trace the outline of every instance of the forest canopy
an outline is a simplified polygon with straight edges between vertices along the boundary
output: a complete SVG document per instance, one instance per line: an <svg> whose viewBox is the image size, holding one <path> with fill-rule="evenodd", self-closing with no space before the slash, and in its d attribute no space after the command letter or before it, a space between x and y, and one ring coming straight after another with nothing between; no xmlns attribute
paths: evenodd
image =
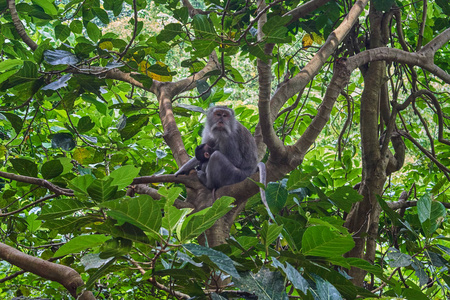
<svg viewBox="0 0 450 300"><path fill-rule="evenodd" d="M107 299L349 299L361 298L444 299L450 297L450 239L448 218L450 177L450 68L449 64L450 4L444 0L266 0L168 0L72 0L0 0L0 298ZM267 182L259 182L259 170L241 182L210 190L198 178L201 170L175 176L175 172L193 157L196 146L201 144L208 109L222 104L234 110L235 119L251 132L257 147L258 161L264 162Z"/></svg>

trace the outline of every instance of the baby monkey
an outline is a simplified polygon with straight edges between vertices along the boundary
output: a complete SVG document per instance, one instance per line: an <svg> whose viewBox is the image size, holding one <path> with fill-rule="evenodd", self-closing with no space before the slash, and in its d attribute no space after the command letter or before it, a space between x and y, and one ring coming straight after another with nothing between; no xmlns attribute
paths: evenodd
<svg viewBox="0 0 450 300"><path fill-rule="evenodd" d="M195 156L196 158L200 163L197 169L199 170L206 171L204 170L206 167L206 163L210 158L211 155L214 151L213 147L205 143L196 147L195 152Z"/></svg>

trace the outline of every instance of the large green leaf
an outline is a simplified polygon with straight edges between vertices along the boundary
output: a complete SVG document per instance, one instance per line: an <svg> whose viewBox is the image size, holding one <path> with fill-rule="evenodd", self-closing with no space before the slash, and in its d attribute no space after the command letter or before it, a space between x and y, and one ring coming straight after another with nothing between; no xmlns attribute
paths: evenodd
<svg viewBox="0 0 450 300"><path fill-rule="evenodd" d="M430 194L424 194L417 202L417 208L419 219L421 223L423 231L428 238L431 234L435 232L440 225L444 219L446 215L446 210L442 203L433 201Z"/></svg>
<svg viewBox="0 0 450 300"><path fill-rule="evenodd" d="M14 130L17 135L19 134L23 127L23 121L20 117L15 114L11 113L2 112L0 115L3 115L11 124Z"/></svg>
<svg viewBox="0 0 450 300"><path fill-rule="evenodd" d="M286 203L288 195L288 192L284 186L280 183L271 182L267 185L266 192L266 197L269 207L274 214L276 214L283 208Z"/></svg>
<svg viewBox="0 0 450 300"><path fill-rule="evenodd" d="M185 241L192 238L196 237L212 226L216 221L233 208L229 205L234 202L234 198L228 197L222 197L215 201L212 207L209 207L203 210L189 216L183 223L181 227L182 228L178 227L177 233L181 241Z"/></svg>
<svg viewBox="0 0 450 300"><path fill-rule="evenodd" d="M262 225L261 227L260 234L263 244L267 250L269 246L277 237L278 237L281 232L283 228L283 226L279 226L275 224L271 224L269 225L267 219Z"/></svg>
<svg viewBox="0 0 450 300"><path fill-rule="evenodd" d="M117 185L112 185L113 180L112 178L109 178L105 179L95 179L90 185L87 189L88 194L93 198L91 199L98 201L98 202L102 202L113 199L118 189Z"/></svg>
<svg viewBox="0 0 450 300"><path fill-rule="evenodd" d="M111 237L103 235L97 234L93 234L91 235L84 235L76 237L72 239L68 242L59 248L54 255L55 257L59 256L63 256L69 254L81 252L81 251L98 246L102 244L111 238Z"/></svg>
<svg viewBox="0 0 450 300"><path fill-rule="evenodd" d="M111 185L116 185L118 188L120 190L126 187L130 184L131 184L134 178L138 176L140 169L141 168L137 168L132 165L126 165L121 167L114 170L110 175L111 178L113 178Z"/></svg>
<svg viewBox="0 0 450 300"><path fill-rule="evenodd" d="M342 209L346 212L349 212L352 206L352 204L362 200L363 197L353 188L349 186L343 186L337 188L334 193L332 193L329 197L332 202L338 207Z"/></svg>
<svg viewBox="0 0 450 300"><path fill-rule="evenodd" d="M131 241L148 244L150 241L146 234L138 227L129 223L125 223L119 226L112 220L110 219L102 224L95 226L95 229L102 233L130 240Z"/></svg>
<svg viewBox="0 0 450 300"><path fill-rule="evenodd" d="M339 232L331 229L325 226L313 226L307 228L302 238L302 252L304 255L319 256L328 257L339 256L349 251L354 247L354 243L353 238L349 235L343 235Z"/></svg>
<svg viewBox="0 0 450 300"><path fill-rule="evenodd" d="M233 280L236 287L245 292L256 295L259 300L287 300L288 298L285 290L284 279L280 272L271 272L268 268L263 267L255 274L250 271L245 273L241 273L241 278Z"/></svg>
<svg viewBox="0 0 450 300"><path fill-rule="evenodd" d="M21 175L33 177L37 177L38 171L37 165L33 162L30 160L22 158L18 158L16 159L10 159L11 164L12 164L14 169Z"/></svg>
<svg viewBox="0 0 450 300"><path fill-rule="evenodd" d="M101 203L100 205L110 209L107 214L121 223L127 222L136 226L145 231L155 233L159 233L162 221L162 217L161 208L157 202L147 195L140 195L139 197L114 200Z"/></svg>
<svg viewBox="0 0 450 300"><path fill-rule="evenodd" d="M219 269L236 278L241 278L234 266L234 263L228 256L221 252L213 249L194 244L184 244L183 247L206 263L211 265L211 263Z"/></svg>
<svg viewBox="0 0 450 300"><path fill-rule="evenodd" d="M170 23L166 25L165 26L163 30L162 30L156 38L158 43L162 42L163 41L168 42L172 40L178 35L182 34L183 33L182 26L180 23Z"/></svg>
<svg viewBox="0 0 450 300"><path fill-rule="evenodd" d="M39 219L44 220L50 220L62 217L68 215L85 208L88 207L86 204L77 200L68 198L69 199L56 199L45 205L42 209Z"/></svg>
<svg viewBox="0 0 450 300"><path fill-rule="evenodd" d="M126 124L124 128L120 130L119 131L122 138L124 140L130 139L132 137L142 130L142 127L147 125L149 120L149 116L145 114L140 114L138 115L134 115L126 119Z"/></svg>

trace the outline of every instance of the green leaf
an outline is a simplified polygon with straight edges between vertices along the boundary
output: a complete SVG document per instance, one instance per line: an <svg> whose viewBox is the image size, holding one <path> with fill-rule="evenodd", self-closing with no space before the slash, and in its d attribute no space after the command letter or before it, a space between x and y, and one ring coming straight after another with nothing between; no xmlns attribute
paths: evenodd
<svg viewBox="0 0 450 300"><path fill-rule="evenodd" d="M288 298L285 290L284 279L280 272L271 272L268 268L263 267L255 274L251 271L240 274L241 278L237 279L236 277L234 280L235 286L240 290L252 294L256 295L258 299L267 300L271 299L275 300L287 300Z"/></svg>
<svg viewBox="0 0 450 300"><path fill-rule="evenodd" d="M142 83L145 88L149 88L151 87L153 83L153 79L150 77L143 74L139 74L133 73L132 72L131 77L141 83Z"/></svg>
<svg viewBox="0 0 450 300"><path fill-rule="evenodd" d="M102 244L112 237L98 234L93 234L91 235L86 235L78 236L72 239L68 242L59 248L54 255L54 257L67 255L68 254L76 253L80 252L89 248L93 248Z"/></svg>
<svg viewBox="0 0 450 300"><path fill-rule="evenodd" d="M89 276L89 279L86 283L86 287L85 285L86 290L91 290L96 282L103 276L109 273L109 270L116 260L117 259L111 259L97 270L94 274Z"/></svg>
<svg viewBox="0 0 450 300"><path fill-rule="evenodd" d="M46 13L50 15L55 15L57 14L57 10L52 0L34 0L32 1L41 7L42 7L45 12Z"/></svg>
<svg viewBox="0 0 450 300"><path fill-rule="evenodd" d="M92 41L95 42L99 41L99 40L101 36L101 31L96 24L92 22L88 22L86 26L86 30L87 34Z"/></svg>
<svg viewBox="0 0 450 300"><path fill-rule="evenodd" d="M94 222L98 220L90 216L84 217L72 217L68 216L63 219L54 219L46 220L42 227L44 227L57 232L60 234L69 234L69 233L73 234L73 232L78 231L83 227Z"/></svg>
<svg viewBox="0 0 450 300"><path fill-rule="evenodd" d="M84 116L79 120L77 125L77 129L79 133L83 133L87 132L92 129L95 125L95 124L91 119L89 116Z"/></svg>
<svg viewBox="0 0 450 300"><path fill-rule="evenodd" d="M49 220L59 218L68 215L87 207L84 203L74 199L68 198L66 199L56 199L45 205L42 209L39 219L44 220Z"/></svg>
<svg viewBox="0 0 450 300"><path fill-rule="evenodd" d="M203 100L205 100L210 96L211 92L211 90L207 90L211 87L210 86L207 81L202 79L203 80L197 80L196 83L196 87L199 94Z"/></svg>
<svg viewBox="0 0 450 300"><path fill-rule="evenodd" d="M127 222L141 228L142 230L158 234L161 226L162 213L159 204L148 195L140 195L139 197L128 199L120 199L101 203L100 205L110 209L107 214L121 223Z"/></svg>
<svg viewBox="0 0 450 300"><path fill-rule="evenodd" d="M194 53L195 56L200 58L203 57L210 55L213 50L218 46L218 43L213 40L203 40L197 39L192 41L192 44L195 50Z"/></svg>
<svg viewBox="0 0 450 300"><path fill-rule="evenodd" d="M92 183L95 180L93 176L91 175L82 175L84 176L80 176L76 177L69 182L69 186L75 191L80 192L86 195L88 195L87 189Z"/></svg>
<svg viewBox="0 0 450 300"><path fill-rule="evenodd" d="M23 65L23 61L19 59L8 59L1 62L0 63L0 72L4 72L3 71L12 69L18 66L22 66Z"/></svg>
<svg viewBox="0 0 450 300"><path fill-rule="evenodd" d="M56 177L63 173L63 167L60 161L61 160L53 160L47 162L42 165L41 169L41 173L44 179L51 179Z"/></svg>
<svg viewBox="0 0 450 300"><path fill-rule="evenodd" d="M113 178L111 185L117 185L119 190L124 188L131 184L133 182L134 178L138 176L140 169L141 168L137 168L132 165L125 165L113 171L110 175L111 178Z"/></svg>
<svg viewBox="0 0 450 300"><path fill-rule="evenodd" d="M288 34L288 29L285 25L291 18L291 16L287 16L283 17L276 15L268 19L268 21L264 25L262 29L265 35L266 41L268 43L288 43L292 41L292 38Z"/></svg>
<svg viewBox="0 0 450 300"><path fill-rule="evenodd" d="M417 208L419 219L421 223L423 231L428 238L433 233L434 233L443 221L446 215L446 210L442 203L438 202L432 201L430 194L425 194L417 201Z"/></svg>
<svg viewBox="0 0 450 300"><path fill-rule="evenodd" d="M160 32L156 38L156 39L158 43L171 41L178 35L182 34L183 32L182 25L179 23L170 23L166 25L165 25L164 29Z"/></svg>
<svg viewBox="0 0 450 300"><path fill-rule="evenodd" d="M390 208L386 202L378 195L377 196L377 200L383 210L395 224L399 223L399 221L401 218L399 214Z"/></svg>
<svg viewBox="0 0 450 300"><path fill-rule="evenodd" d="M213 225L216 221L227 213L233 207L229 206L234 202L234 198L228 197L221 197L220 199L216 200L212 206L205 209L189 216L183 223L181 228L178 233L179 238L182 242L187 240L198 236Z"/></svg>
<svg viewBox="0 0 450 300"><path fill-rule="evenodd" d="M106 11L99 7L93 7L92 10L95 16L96 15L102 23L106 25L109 24L110 21L108 15Z"/></svg>
<svg viewBox="0 0 450 300"><path fill-rule="evenodd" d="M412 257L409 255L399 252L397 249L391 248L389 252L388 251L387 256L389 260L389 265L394 268L401 267L406 267L412 264Z"/></svg>
<svg viewBox="0 0 450 300"><path fill-rule="evenodd" d="M69 27L65 25L59 24L60 25L56 25L54 29L56 38L63 42L70 36L71 32L70 28Z"/></svg>
<svg viewBox="0 0 450 300"><path fill-rule="evenodd" d="M17 135L19 134L23 126L23 121L20 117L15 114L11 113L2 112L0 115L2 115L6 117L11 124L14 130Z"/></svg>
<svg viewBox="0 0 450 300"><path fill-rule="evenodd" d="M91 196L93 200L97 201L102 202L113 199L118 189L119 188L115 185L111 184L113 180L112 178L108 178L104 179L95 179L90 185L87 189L88 194Z"/></svg>
<svg viewBox="0 0 450 300"><path fill-rule="evenodd" d="M276 214L283 208L286 203L288 195L288 191L286 189L281 183L271 182L267 185L266 192L266 196L267 202L271 211L275 214Z"/></svg>
<svg viewBox="0 0 450 300"><path fill-rule="evenodd" d="M190 252L201 259L206 263L212 262L214 266L230 275L234 278L241 278L234 266L234 263L228 256L221 252L213 249L194 244L186 244L182 246ZM204 260L205 255L209 259Z"/></svg>
<svg viewBox="0 0 450 300"><path fill-rule="evenodd" d="M193 18L193 26L195 31L195 35L197 39L207 39L214 40L216 37L216 33L213 25L211 21L208 17L208 16L200 14L196 14Z"/></svg>
<svg viewBox="0 0 450 300"><path fill-rule="evenodd" d="M316 283L316 288L318 296L318 299L324 299L341 300L343 299L341 295L337 289L329 282L316 275L311 276L313 277Z"/></svg>
<svg viewBox="0 0 450 300"><path fill-rule="evenodd" d="M69 27L72 32L76 34L80 34L82 33L83 25L81 21L79 20L74 20L70 23Z"/></svg>
<svg viewBox="0 0 450 300"><path fill-rule="evenodd" d="M81 257L80 262L84 267L85 272L86 271L93 268L97 269L101 267L114 258L103 259L99 258L100 254L98 253L94 253L96 254L88 254Z"/></svg>
<svg viewBox="0 0 450 300"><path fill-rule="evenodd" d="M37 177L38 171L37 165L33 162L27 159L19 158L17 159L10 159L10 161L13 166L13 167L20 175L32 177Z"/></svg>
<svg viewBox="0 0 450 300"><path fill-rule="evenodd" d="M266 250L274 240L278 237L281 232L283 228L283 226L279 226L275 224L271 224L269 225L267 220L262 224L261 228L260 233L263 244L265 246Z"/></svg>
<svg viewBox="0 0 450 300"><path fill-rule="evenodd" d="M354 243L353 238L349 235L344 235L325 226L313 226L307 228L302 238L302 252L304 255L319 256L328 257L339 256L349 251L354 247Z"/></svg>
<svg viewBox="0 0 450 300"><path fill-rule="evenodd" d="M99 232L114 236L114 237L118 237L141 243L147 244L151 243L149 239L142 229L136 226L126 222L119 226L114 221L110 219L102 224L95 226L95 229Z"/></svg>
<svg viewBox="0 0 450 300"><path fill-rule="evenodd" d="M137 114L139 115L134 115L126 119L126 123L125 127L121 130L119 130L122 139L125 140L129 139L135 135L140 131L141 131L143 127L147 125L149 120L149 116L146 114Z"/></svg>
<svg viewBox="0 0 450 300"><path fill-rule="evenodd" d="M374 3L373 3L376 10L381 12L385 12L389 11L392 6L395 2L395 0L374 0Z"/></svg>
<svg viewBox="0 0 450 300"><path fill-rule="evenodd" d="M352 204L362 200L363 196L359 194L356 190L349 186L343 186L337 188L334 193L329 196L329 197L337 207L344 210L345 212L349 212L352 206Z"/></svg>

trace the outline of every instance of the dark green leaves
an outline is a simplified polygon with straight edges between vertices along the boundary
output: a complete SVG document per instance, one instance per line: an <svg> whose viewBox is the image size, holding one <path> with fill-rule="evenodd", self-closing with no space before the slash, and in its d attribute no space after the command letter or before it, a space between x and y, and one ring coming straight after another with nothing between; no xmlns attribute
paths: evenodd
<svg viewBox="0 0 450 300"><path fill-rule="evenodd" d="M21 118L15 114L11 113L2 112L0 115L3 115L11 124L16 134L19 134L23 126L23 122Z"/></svg>
<svg viewBox="0 0 450 300"><path fill-rule="evenodd" d="M183 33L182 26L180 23L171 23L166 25L156 38L158 43L160 43L164 41L167 42L172 41L176 36L181 34Z"/></svg>
<svg viewBox="0 0 450 300"><path fill-rule="evenodd" d="M10 159L11 164L12 164L14 169L21 175L33 177L37 177L38 172L37 165L33 162L27 159L17 158L19 159Z"/></svg>
<svg viewBox="0 0 450 300"><path fill-rule="evenodd" d="M61 160L53 160L51 161L45 162L41 168L41 172L44 179L51 179L56 177L60 175L63 171L63 167L60 161Z"/></svg>
<svg viewBox="0 0 450 300"><path fill-rule="evenodd" d="M69 133L57 133L52 136L51 145L52 143L52 148L59 148L65 151L69 151L76 147L76 142L73 136Z"/></svg>
<svg viewBox="0 0 450 300"><path fill-rule="evenodd" d="M125 127L123 129L119 130L121 136L123 140L125 140L129 139L138 133L142 128L148 124L149 116L145 114L140 114L138 115L134 115L126 119Z"/></svg>

